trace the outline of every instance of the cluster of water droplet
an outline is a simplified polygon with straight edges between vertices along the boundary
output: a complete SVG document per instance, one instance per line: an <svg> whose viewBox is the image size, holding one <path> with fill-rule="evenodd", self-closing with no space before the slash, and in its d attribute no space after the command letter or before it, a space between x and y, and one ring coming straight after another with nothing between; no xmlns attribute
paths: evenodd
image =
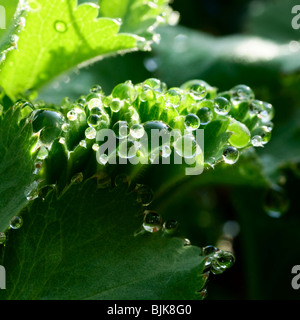
<svg viewBox="0 0 300 320"><path fill-rule="evenodd" d="M270 140L272 127L271 121L274 115L273 107L268 103L256 100L251 89L244 85L237 86L226 92L218 93L216 89L202 80L194 80L186 82L180 87L168 88L166 84L155 78L151 78L134 85L131 81L127 81L114 87L110 94L105 94L99 85L93 86L88 94L73 102L66 97L58 107L49 107L39 102L31 103L25 100L18 101L14 106L20 110L20 121L31 122L34 134L38 141L32 152L36 154L36 161L34 171L36 178L25 190L25 195L28 200L35 200L39 195L39 184L44 178L44 163L50 154L53 144L60 144L69 158L73 156L77 159L90 152L95 154L95 161L97 165L97 171L105 171L113 155L120 159L134 159L138 157L146 158L144 163L154 163L171 158L175 154L188 160L194 159L203 153L195 138L197 129L206 129L217 121L228 124L222 127L223 132L228 134L228 139L215 150L215 154L202 158L207 167L213 167L219 162L223 161L228 164L233 164L238 160L240 151L249 146L263 146ZM103 129L111 129L116 138L116 145L113 150L102 152L101 147L105 141L101 139L101 133ZM151 192L145 187L138 186L137 190L138 200L145 206L151 202ZM159 132L159 144L155 150L141 143L145 135L154 139L153 128ZM98 181L100 186L108 186L110 178L103 172ZM75 177L69 177L69 182L79 181L75 171Z"/></svg>
<svg viewBox="0 0 300 320"><path fill-rule="evenodd" d="M273 107L268 103L256 100L251 89L244 85L239 85L226 92L217 94L217 90L202 80L192 80L185 83L180 87L167 88L166 84L155 78L151 78L135 85L131 81L127 81L114 87L110 94L106 95L98 84L93 86L88 94L73 102L66 97L59 107L48 107L38 102L34 105L27 101L21 100L16 103L16 107L20 109L20 119L31 121L34 133L38 138L38 142L33 151L37 152L37 160L34 172L37 176L36 180L26 188L26 198L33 201L38 195L38 181L42 178L38 175L43 171L43 163L51 151L52 144L56 141L64 147L69 159L72 153L84 154L84 150L94 152L98 166L98 170L104 169L114 156L120 159L127 159L145 158L143 163L156 163L169 159L175 154L187 160L194 159L203 153L195 138L197 129L205 129L221 121L226 124L222 129L229 139L216 147L215 154L200 158L207 167L213 167L219 162L223 161L228 164L233 164L238 160L240 151L249 146L263 146L270 140L272 127L271 121L274 115ZM101 145L106 142L101 138L102 129L111 129L117 141L114 149L102 152ZM159 145L154 149L142 143L144 137L148 136L150 141L154 137L154 128L159 134Z"/></svg>

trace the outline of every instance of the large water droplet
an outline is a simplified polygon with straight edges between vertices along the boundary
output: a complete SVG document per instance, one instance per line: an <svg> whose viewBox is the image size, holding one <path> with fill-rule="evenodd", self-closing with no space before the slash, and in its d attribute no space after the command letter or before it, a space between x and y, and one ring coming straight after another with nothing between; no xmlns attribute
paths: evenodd
<svg viewBox="0 0 300 320"><path fill-rule="evenodd" d="M235 261L235 257L234 256L231 252L219 250L213 255L213 257L211 261L211 269L210 269L213 274L219 274L223 273L226 269L232 267Z"/></svg>
<svg viewBox="0 0 300 320"><path fill-rule="evenodd" d="M94 97L89 100L88 101L88 106L89 110L92 110L94 108L101 108L103 104L101 99L98 98L98 97Z"/></svg>
<svg viewBox="0 0 300 320"><path fill-rule="evenodd" d="M188 90L189 93L194 100L200 100L204 98L206 96L207 92L206 88L206 84L204 81L198 80L192 80L185 83L180 87L183 89Z"/></svg>
<svg viewBox="0 0 300 320"><path fill-rule="evenodd" d="M286 213L289 208L290 202L288 197L285 191L281 188L277 186L269 189L267 191L265 195L264 204L264 209L269 216L273 218L279 218L285 213Z"/></svg>
<svg viewBox="0 0 300 320"><path fill-rule="evenodd" d="M156 92L162 93L166 91L167 87L165 83L155 78L149 78L143 82L143 89L145 89L149 88Z"/></svg>
<svg viewBox="0 0 300 320"><path fill-rule="evenodd" d="M207 246L202 248L202 254L205 256L213 254L215 254L215 253L218 249L215 247L211 245Z"/></svg>
<svg viewBox="0 0 300 320"><path fill-rule="evenodd" d="M174 220L167 220L163 225L163 230L168 234L174 234L178 228L178 221Z"/></svg>
<svg viewBox="0 0 300 320"><path fill-rule="evenodd" d="M217 114L222 115L227 115L229 112L231 108L231 104L230 101L223 97L218 97L214 99L214 109Z"/></svg>
<svg viewBox="0 0 300 320"><path fill-rule="evenodd" d="M165 93L164 97L167 105L176 108L180 105L182 97L180 90L176 88L172 88L174 89L170 89Z"/></svg>
<svg viewBox="0 0 300 320"><path fill-rule="evenodd" d="M70 110L67 114L67 119L68 117L69 121L74 121L76 120L78 115L77 116L77 112L74 110Z"/></svg>
<svg viewBox="0 0 300 320"><path fill-rule="evenodd" d="M121 100L127 100L131 103L135 101L137 97L138 94L131 82L127 82L118 85L113 89L112 93L112 97L114 98L118 98Z"/></svg>
<svg viewBox="0 0 300 320"><path fill-rule="evenodd" d="M23 222L23 221L22 217L16 216L15 216L11 218L10 223L10 227L13 229L18 229L22 226Z"/></svg>
<svg viewBox="0 0 300 320"><path fill-rule="evenodd" d="M197 115L191 113L187 115L186 115L184 120L185 128L189 131L193 131L199 128L200 124L200 120Z"/></svg>
<svg viewBox="0 0 300 320"><path fill-rule="evenodd" d="M238 85L231 89L232 100L234 100L238 102L243 101L250 101L254 99L254 94L250 87L249 87L245 85Z"/></svg>
<svg viewBox="0 0 300 320"><path fill-rule="evenodd" d="M239 152L235 147L229 146L223 152L223 159L225 163L229 164L233 164L237 162L239 158Z"/></svg>
<svg viewBox="0 0 300 320"><path fill-rule="evenodd" d="M32 124L34 133L35 132L39 132L40 130L40 140L42 143L47 145L52 143L54 140L56 138L61 134L62 130L62 126L64 123L64 118L60 113L48 110L39 110L34 113Z"/></svg>
<svg viewBox="0 0 300 320"><path fill-rule="evenodd" d="M101 120L102 119L98 116L100 115L94 114L93 114L89 116L87 120L88 125L92 127L96 127L100 124Z"/></svg>
<svg viewBox="0 0 300 320"><path fill-rule="evenodd" d="M156 232L160 230L162 226L162 219L160 215L157 212L153 211L146 210L144 213L144 215L143 228L147 231L152 233Z"/></svg>
<svg viewBox="0 0 300 320"><path fill-rule="evenodd" d="M110 103L110 107L112 111L117 113L118 112L123 108L125 104L124 105L124 101L119 99L120 98L115 98L113 99L112 99Z"/></svg>
<svg viewBox="0 0 300 320"><path fill-rule="evenodd" d="M201 107L197 112L197 116L199 117L201 125L205 125L209 123L210 123L213 118L213 113L211 109L207 107Z"/></svg>
<svg viewBox="0 0 300 320"><path fill-rule="evenodd" d="M131 136L135 139L139 139L143 137L145 133L145 131L143 125L139 124L133 124L135 125L131 126L130 131Z"/></svg>
<svg viewBox="0 0 300 320"><path fill-rule="evenodd" d="M252 137L251 142L254 147L263 147L263 140L261 136L257 135L256 135Z"/></svg>
<svg viewBox="0 0 300 320"><path fill-rule="evenodd" d="M261 126L263 127L259 127L253 130L252 134L253 138L255 136L260 136L262 140L261 141L262 144L264 145L268 143L270 141L272 134L270 130L267 126Z"/></svg>
<svg viewBox="0 0 300 320"><path fill-rule="evenodd" d="M96 135L97 133L95 129L96 128L90 127L85 130L85 135L87 139L91 139L91 140L96 138Z"/></svg>

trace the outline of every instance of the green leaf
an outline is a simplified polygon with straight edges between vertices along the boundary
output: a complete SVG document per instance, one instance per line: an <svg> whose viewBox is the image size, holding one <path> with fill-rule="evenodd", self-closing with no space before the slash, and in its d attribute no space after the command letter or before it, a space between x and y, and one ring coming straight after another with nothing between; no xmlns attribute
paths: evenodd
<svg viewBox="0 0 300 320"><path fill-rule="evenodd" d="M4 232L9 226L10 219L15 215L16 215L27 205L28 201L25 196L26 189L33 181L34 177L33 173L34 169L35 154L30 153L36 142L37 138L33 137L32 126L28 123L18 123L18 118L20 114L20 109L14 110L12 107L0 120L0 200L0 232Z"/></svg>
<svg viewBox="0 0 300 320"><path fill-rule="evenodd" d="M148 44L152 41L153 33L147 33L147 38L140 37L135 34L119 33L121 22L110 17L98 19L99 9L97 5L90 3L84 3L78 6L76 0L53 1L37 0L28 0L30 8L27 14L25 30L19 34L17 45L18 51L14 50L10 53L2 67L0 85L4 88L8 95L13 97L29 89L36 90L58 75L75 67L90 63L110 55L138 50L139 43ZM159 6L157 10L162 13L165 8ZM147 5L140 1L136 2L142 7ZM144 18L142 13L140 19Z"/></svg>
<svg viewBox="0 0 300 320"><path fill-rule="evenodd" d="M45 199L36 199L23 216L24 222L21 229L10 231L8 244L1 249L2 258L1 264L6 267L7 281L6 290L1 290L0 295L1 299L121 299L127 300L162 299L189 299L202 298L197 291L203 289L207 276L203 275L204 261L200 248L184 245L184 239L165 235L161 231L134 236L135 232L141 228L143 218L134 193L126 194L125 188L105 189L97 189L96 181L93 179L81 184L72 185L61 197L57 198L55 191L48 194Z"/></svg>
<svg viewBox="0 0 300 320"><path fill-rule="evenodd" d="M296 14L292 13L292 9L295 5L299 5L299 1L295 0L289 0L287 1L270 1L255 3L251 4L248 17L247 16L244 22L244 30L249 34L258 36L270 39L282 44L287 43L292 40L299 40L299 30L292 28L292 21Z"/></svg>
<svg viewBox="0 0 300 320"><path fill-rule="evenodd" d="M279 80L280 72L289 73L298 70L300 66L299 61L299 51L292 51L288 43L282 44L269 39L257 36L253 36L238 34L228 36L218 37L213 36L200 32L188 29L180 26L170 28L166 27L160 28L162 40L160 45L154 47L159 67L158 71L159 77L170 85L177 85L190 79L197 78L202 79L217 86L220 90L224 90L229 86L233 86L237 83L245 83L253 88L258 87L266 87Z"/></svg>
<svg viewBox="0 0 300 320"><path fill-rule="evenodd" d="M161 19L165 19L163 17L161 8L164 8L165 13L171 9L168 6L168 0L149 1L143 2L139 0L99 0L100 7L101 9L100 14L102 17L106 17L121 18L123 22L120 31L123 32L133 33L144 36L151 33L151 27L157 23L159 14Z"/></svg>

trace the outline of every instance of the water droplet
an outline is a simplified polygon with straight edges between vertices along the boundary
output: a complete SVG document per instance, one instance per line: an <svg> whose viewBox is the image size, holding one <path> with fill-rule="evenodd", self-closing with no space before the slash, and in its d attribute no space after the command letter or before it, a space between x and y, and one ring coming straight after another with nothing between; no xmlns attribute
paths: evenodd
<svg viewBox="0 0 300 320"><path fill-rule="evenodd" d="M215 253L218 249L215 247L211 245L207 246L202 248L202 255L206 256L208 255L215 254Z"/></svg>
<svg viewBox="0 0 300 320"><path fill-rule="evenodd" d="M238 121L232 121L229 125L227 129L227 131L231 132L232 134L229 139L229 143L233 146L237 148L242 148L248 145L250 141L251 134L248 128L242 123Z"/></svg>
<svg viewBox="0 0 300 320"><path fill-rule="evenodd" d="M229 164L233 164L237 162L239 158L239 152L235 147L229 146L223 152L223 159L225 163Z"/></svg>
<svg viewBox="0 0 300 320"><path fill-rule="evenodd" d="M88 147L87 146L86 141L85 140L81 140L79 143L79 147L80 146L84 148Z"/></svg>
<svg viewBox="0 0 300 320"><path fill-rule="evenodd" d="M145 132L144 127L140 124L134 124L130 129L130 133L133 138L138 139L142 138L144 136Z"/></svg>
<svg viewBox="0 0 300 320"><path fill-rule="evenodd" d="M135 190L137 193L137 201L143 205L144 206L149 206L153 200L154 195L152 189L149 187L145 185L139 184L137 184Z"/></svg>
<svg viewBox="0 0 300 320"><path fill-rule="evenodd" d="M256 115L260 114L263 110L264 109L263 104L263 102L259 100L254 100L250 103L249 108L249 110L251 114Z"/></svg>
<svg viewBox="0 0 300 320"><path fill-rule="evenodd" d="M214 167L217 163L217 161L215 157L209 157L206 162L210 167L214 168Z"/></svg>
<svg viewBox="0 0 300 320"><path fill-rule="evenodd" d="M63 132L67 132L70 126L68 123L64 123L62 126L62 130Z"/></svg>
<svg viewBox="0 0 300 320"><path fill-rule="evenodd" d="M193 158L201 153L202 151L200 147L192 134L186 134L186 135L179 137L174 143L174 148L177 153L180 157L189 158Z"/></svg>
<svg viewBox="0 0 300 320"><path fill-rule="evenodd" d="M172 155L172 150L170 146L166 144L166 145L161 146L161 155L163 158L167 158L170 157L171 153Z"/></svg>
<svg viewBox="0 0 300 320"><path fill-rule="evenodd" d="M213 256L211 260L211 269L210 269L213 274L219 274L223 273L226 269L232 267L235 261L235 259L234 255L230 252L226 251L218 250Z"/></svg>
<svg viewBox="0 0 300 320"><path fill-rule="evenodd" d="M65 137L64 139L63 137L59 139L59 143L61 144L65 144Z"/></svg>
<svg viewBox="0 0 300 320"><path fill-rule="evenodd" d="M113 112L117 113L118 112L123 108L125 104L123 100L120 100L119 98L115 98L111 100L110 104L110 108Z"/></svg>
<svg viewBox="0 0 300 320"><path fill-rule="evenodd" d="M37 181L33 181L30 185L25 188L24 192L26 199L30 201L35 199L38 198L39 193L38 192L38 186L39 182Z"/></svg>
<svg viewBox="0 0 300 320"><path fill-rule="evenodd" d="M100 147L99 144L95 144L97 143L93 144L92 148L94 151L98 151Z"/></svg>
<svg viewBox="0 0 300 320"><path fill-rule="evenodd" d="M22 217L16 216L15 216L11 218L10 223L10 227L13 229L18 229L22 226L23 222L23 221Z"/></svg>
<svg viewBox="0 0 300 320"><path fill-rule="evenodd" d="M163 81L162 83L159 79L153 78L149 78L143 82L143 89L149 89L149 88L156 92L160 93L164 93L166 91L167 87L167 86Z"/></svg>
<svg viewBox="0 0 300 320"><path fill-rule="evenodd" d="M174 220L167 220L163 225L163 229L166 233L171 234L175 233L178 228L178 221Z"/></svg>
<svg viewBox="0 0 300 320"><path fill-rule="evenodd" d="M79 115L74 111L76 110L70 110L67 114L67 118L71 121L75 121L77 119L77 115Z"/></svg>
<svg viewBox="0 0 300 320"><path fill-rule="evenodd" d="M101 119L97 114L93 114L89 116L87 120L88 125L92 127L97 127L100 123Z"/></svg>
<svg viewBox="0 0 300 320"><path fill-rule="evenodd" d="M139 149L139 144L135 141L128 140L124 140L119 144L118 151L119 158L130 159L136 156Z"/></svg>
<svg viewBox="0 0 300 320"><path fill-rule="evenodd" d="M245 85L238 85L233 88L232 88L230 92L231 92L232 100L239 102L242 101L250 101L254 99L254 94L251 88Z"/></svg>
<svg viewBox="0 0 300 320"><path fill-rule="evenodd" d="M38 110L34 112L33 117L32 125L33 127L33 131L36 133L40 131L39 137L42 144L48 145L52 143L61 133L62 129L62 125L64 124L64 118L60 113L48 110Z"/></svg>
<svg viewBox="0 0 300 320"><path fill-rule="evenodd" d="M265 195L264 202L264 209L269 216L273 218L279 218L285 213L286 213L289 208L290 202L288 197L285 191L281 188L277 186L275 187L276 186L273 187L268 189Z"/></svg>
<svg viewBox="0 0 300 320"><path fill-rule="evenodd" d="M97 161L97 162L103 165L107 165L106 164L108 161L108 155L106 154L99 154L99 152L97 152L97 157L96 155Z"/></svg>
<svg viewBox="0 0 300 320"><path fill-rule="evenodd" d="M97 133L95 129L96 128L90 127L85 130L85 134L86 138L91 140L94 139L95 139Z"/></svg>
<svg viewBox="0 0 300 320"><path fill-rule="evenodd" d="M88 106L89 110L92 110L94 108L101 108L103 104L101 100L102 99L96 98L91 98L88 102Z"/></svg>
<svg viewBox="0 0 300 320"><path fill-rule="evenodd" d="M99 85L94 85L90 90L91 93L102 93L102 87Z"/></svg>
<svg viewBox="0 0 300 320"><path fill-rule="evenodd" d="M43 160L46 158L47 158L48 154L48 152L47 148L46 148L43 146L42 145L37 155L37 157L38 159Z"/></svg>
<svg viewBox="0 0 300 320"><path fill-rule="evenodd" d="M207 89L206 88L207 84L203 81L199 80L191 80L182 85L181 88L187 90L191 97L195 100L201 100L205 97L207 93Z"/></svg>
<svg viewBox="0 0 300 320"><path fill-rule="evenodd" d="M119 121L115 123L112 128L118 139L122 139L126 138L130 134L130 130L126 121Z"/></svg>
<svg viewBox="0 0 300 320"><path fill-rule="evenodd" d="M206 107L202 107L197 111L197 115L200 120L200 124L202 125L206 125L206 124L210 123L213 118L213 112L210 108Z"/></svg>
<svg viewBox="0 0 300 320"><path fill-rule="evenodd" d="M112 96L113 98L117 98L121 100L127 100L131 103L135 101L137 97L138 94L137 91L134 86L129 82L125 82L127 83L122 83L118 85L115 87L114 88L112 92Z"/></svg>
<svg viewBox="0 0 300 320"><path fill-rule="evenodd" d="M191 241L189 239L185 238L184 241L184 246L190 246L191 245Z"/></svg>
<svg viewBox="0 0 300 320"><path fill-rule="evenodd" d="M153 211L146 210L144 213L144 215L143 228L147 231L152 233L156 232L160 230L162 226L162 219L160 215L157 212Z"/></svg>
<svg viewBox="0 0 300 320"><path fill-rule="evenodd" d="M199 293L201 297L201 299L205 299L206 298L208 293L206 288L203 288Z"/></svg>
<svg viewBox="0 0 300 320"><path fill-rule="evenodd" d="M264 123L268 123L269 122L273 119L275 114L274 107L273 108L272 104L265 102L263 102L264 110L264 112L266 112L262 118L262 122Z"/></svg>
<svg viewBox="0 0 300 320"><path fill-rule="evenodd" d="M60 20L56 20L58 21L55 21L54 26L55 30L60 33L63 33L67 31L67 26L65 22Z"/></svg>
<svg viewBox="0 0 300 320"><path fill-rule="evenodd" d="M164 97L167 105L176 108L180 105L182 97L180 90L176 88L172 88L174 89L170 89L165 93Z"/></svg>
<svg viewBox="0 0 300 320"><path fill-rule="evenodd" d="M214 99L214 109L217 114L222 115L227 115L229 112L231 108L231 103L226 98L222 97L218 97Z"/></svg>
<svg viewBox="0 0 300 320"><path fill-rule="evenodd" d="M3 244L5 244L6 240L6 234L2 232L0 232L0 245Z"/></svg>
<svg viewBox="0 0 300 320"><path fill-rule="evenodd" d="M272 134L268 127L266 126L261 126L263 127L259 127L255 129L254 129L252 133L253 137L256 136L260 136L262 138L261 143L264 145L268 143L270 141Z"/></svg>
<svg viewBox="0 0 300 320"><path fill-rule="evenodd" d="M252 137L251 142L254 147L263 147L263 142L262 144L263 140L262 137L258 135L256 135Z"/></svg>
<svg viewBox="0 0 300 320"><path fill-rule="evenodd" d="M200 124L200 120L197 115L191 113L187 115L186 115L184 120L185 128L189 131L193 131L199 128Z"/></svg>

